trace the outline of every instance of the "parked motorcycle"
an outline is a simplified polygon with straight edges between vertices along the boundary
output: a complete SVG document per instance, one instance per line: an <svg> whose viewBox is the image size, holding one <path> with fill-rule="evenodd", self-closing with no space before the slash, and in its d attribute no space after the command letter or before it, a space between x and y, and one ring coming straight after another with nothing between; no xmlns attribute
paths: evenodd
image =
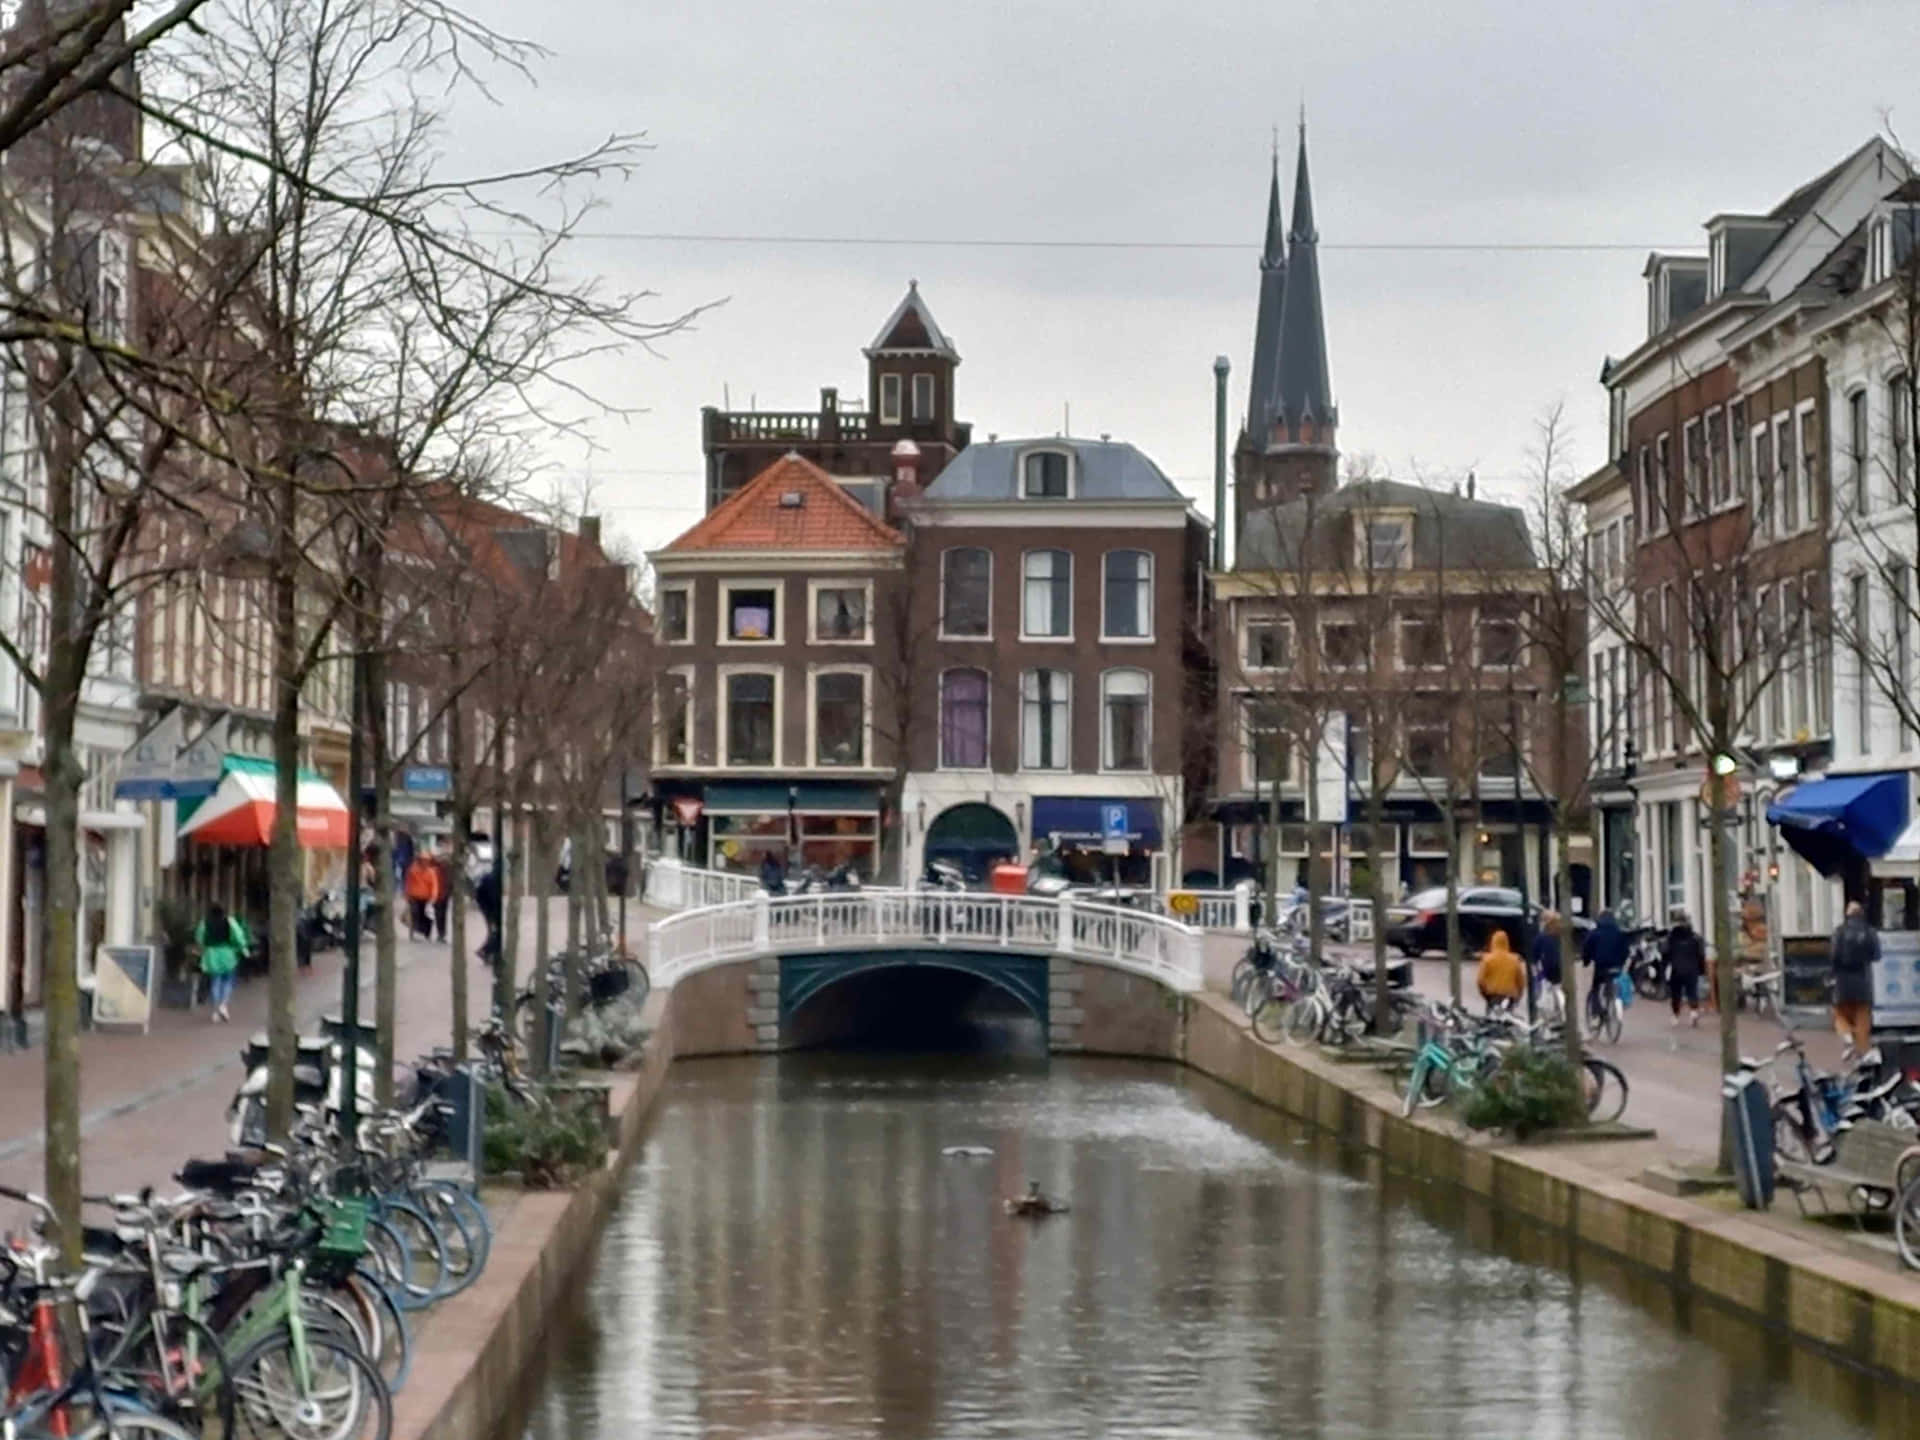
<svg viewBox="0 0 1920 1440"><path fill-rule="evenodd" d="M298 1037L293 1075L295 1105L321 1105L329 1115L337 1115L341 1107L345 1030L335 1021L323 1035ZM269 1038L266 1031L253 1032L240 1055L248 1071L228 1107L229 1139L235 1147L256 1147L267 1141L266 1104L268 1077ZM375 1105L377 1056L369 1027L361 1026L360 1042L355 1048L355 1091L364 1109Z"/></svg>
<svg viewBox="0 0 1920 1440"><path fill-rule="evenodd" d="M927 862L924 874L924 883L927 888L952 893L965 893L970 889L964 871L955 863L942 859L934 859Z"/></svg>
<svg viewBox="0 0 1920 1440"><path fill-rule="evenodd" d="M800 880L789 888L789 894L815 894L837 892L858 892L863 888L859 873L848 863L844 863L829 871L822 871L818 866L809 866Z"/></svg>

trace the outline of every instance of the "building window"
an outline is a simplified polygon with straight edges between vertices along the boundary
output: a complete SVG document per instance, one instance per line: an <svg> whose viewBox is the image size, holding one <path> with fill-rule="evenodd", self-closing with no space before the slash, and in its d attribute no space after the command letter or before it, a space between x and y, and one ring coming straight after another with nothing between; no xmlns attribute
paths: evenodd
<svg viewBox="0 0 1920 1440"><path fill-rule="evenodd" d="M955 669L944 672L941 683L941 767L949 769L985 769L988 764L988 729L989 707L988 677L984 671L973 669Z"/></svg>
<svg viewBox="0 0 1920 1440"><path fill-rule="evenodd" d="M1478 660L1482 666L1510 668L1521 664L1522 642L1519 609L1510 602L1495 600L1482 602L1477 623Z"/></svg>
<svg viewBox="0 0 1920 1440"><path fill-rule="evenodd" d="M1366 788L1373 784L1373 762L1369 716L1363 711L1352 711L1346 715L1345 736L1347 775L1349 782Z"/></svg>
<svg viewBox="0 0 1920 1440"><path fill-rule="evenodd" d="M1891 664L1894 693L1909 700L1914 694L1911 669L1911 621L1913 600L1910 590L1910 570L1908 564L1897 562L1888 565L1885 576L1890 615L1889 657ZM1898 706L1900 731L1899 749L1905 750L1911 744L1911 730L1907 722L1907 705Z"/></svg>
<svg viewBox="0 0 1920 1440"><path fill-rule="evenodd" d="M1816 413L1810 405L1801 409L1796 418L1798 444L1797 449L1799 477L1801 488L1801 512L1803 523L1809 527L1819 527L1823 518L1822 476L1818 446L1819 428Z"/></svg>
<svg viewBox="0 0 1920 1440"><path fill-rule="evenodd" d="M1025 672L1022 678L1022 767L1031 770L1061 770L1070 768L1070 697L1071 677L1063 671L1039 669Z"/></svg>
<svg viewBox="0 0 1920 1440"><path fill-rule="evenodd" d="M1148 674L1142 670L1123 669L1107 671L1102 678L1104 723L1103 728L1103 764L1105 769L1119 771L1140 771L1148 768L1150 684Z"/></svg>
<svg viewBox="0 0 1920 1440"><path fill-rule="evenodd" d="M934 417L934 376L929 373L915 373L912 378L912 417L915 422L930 422Z"/></svg>
<svg viewBox="0 0 1920 1440"><path fill-rule="evenodd" d="M727 641L735 643L770 643L778 640L778 590L776 586L756 584L726 585L722 587Z"/></svg>
<svg viewBox="0 0 1920 1440"><path fill-rule="evenodd" d="M1659 534L1664 527L1664 506L1659 496L1650 447L1644 444L1638 449L1639 499L1641 514L1641 534L1649 536Z"/></svg>
<svg viewBox="0 0 1920 1440"><path fill-rule="evenodd" d="M815 765L823 767L860 767L866 764L866 687L864 674L854 671L835 671L816 674L814 678L814 723Z"/></svg>
<svg viewBox="0 0 1920 1440"><path fill-rule="evenodd" d="M1026 455L1023 460L1023 487L1026 498L1066 499L1069 495L1069 456L1061 451L1038 451Z"/></svg>
<svg viewBox="0 0 1920 1440"><path fill-rule="evenodd" d="M727 765L732 766L771 766L776 764L776 677L769 672L732 673L726 677Z"/></svg>
<svg viewBox="0 0 1920 1440"><path fill-rule="evenodd" d="M688 643L691 639L691 589L686 586L662 587L659 597L658 633L663 642L671 644Z"/></svg>
<svg viewBox="0 0 1920 1440"><path fill-rule="evenodd" d="M691 676L686 671L669 671L663 677L660 705L660 763L671 766L692 764L692 742L693 702Z"/></svg>
<svg viewBox="0 0 1920 1440"><path fill-rule="evenodd" d="M1152 558L1146 551L1120 550L1107 553L1105 557L1104 615L1102 639L1147 639L1152 637Z"/></svg>
<svg viewBox="0 0 1920 1440"><path fill-rule="evenodd" d="M1410 564L1409 521L1402 519L1370 520L1365 523L1366 550L1361 558L1365 568L1375 571L1404 569Z"/></svg>
<svg viewBox="0 0 1920 1440"><path fill-rule="evenodd" d="M966 547L946 550L943 555L941 630L942 636L954 638L980 638L990 635L991 555L985 548Z"/></svg>
<svg viewBox="0 0 1920 1440"><path fill-rule="evenodd" d="M1689 519L1698 517L1705 508L1707 493L1705 470L1706 466L1703 427L1699 419L1690 419L1683 426L1683 479L1685 514Z"/></svg>
<svg viewBox="0 0 1920 1440"><path fill-rule="evenodd" d="M1769 425L1763 424L1754 429L1752 436L1753 470L1755 492L1752 528L1761 535L1771 534L1775 524L1774 504L1775 480L1772 455L1772 433Z"/></svg>
<svg viewBox="0 0 1920 1440"><path fill-rule="evenodd" d="M1409 774L1416 779L1442 778L1446 773L1449 756L1449 726L1444 712L1424 706L1410 708L1405 723L1406 761Z"/></svg>
<svg viewBox="0 0 1920 1440"><path fill-rule="evenodd" d="M1241 719L1245 750L1245 775L1249 787L1258 791L1260 787L1294 783L1291 740L1273 701L1250 697L1241 702Z"/></svg>
<svg viewBox="0 0 1920 1440"><path fill-rule="evenodd" d="M1250 670L1281 670L1292 666L1292 645L1293 629L1290 620L1254 620L1247 623L1245 631L1245 666Z"/></svg>
<svg viewBox="0 0 1920 1440"><path fill-rule="evenodd" d="M1402 669L1440 669L1446 665L1446 656L1442 620L1429 616L1403 616L1399 628L1401 663Z"/></svg>
<svg viewBox="0 0 1920 1440"><path fill-rule="evenodd" d="M1731 499L1732 487L1728 455L1728 435L1722 410L1716 407L1708 412L1706 418L1706 435L1708 479L1711 505L1716 509L1726 506Z"/></svg>
<svg viewBox="0 0 1920 1440"><path fill-rule="evenodd" d="M1367 662L1367 645L1363 627L1355 621L1326 622L1321 628L1321 647L1324 664L1329 670L1356 670L1364 668Z"/></svg>
<svg viewBox="0 0 1920 1440"><path fill-rule="evenodd" d="M1868 476L1868 394L1862 388L1848 395L1848 461L1853 511L1856 517L1865 516L1871 505Z"/></svg>
<svg viewBox="0 0 1920 1440"><path fill-rule="evenodd" d="M1780 416L1774 423L1774 457L1776 468L1777 500L1780 508L1779 529L1781 534L1790 534L1800 527L1799 485L1795 470L1795 451L1790 417Z"/></svg>
<svg viewBox="0 0 1920 1440"><path fill-rule="evenodd" d="M1731 484L1733 497L1741 497L1747 493L1748 483L1747 411L1745 399L1735 399L1729 409L1727 441L1731 456Z"/></svg>
<svg viewBox="0 0 1920 1440"><path fill-rule="evenodd" d="M813 640L825 643L858 643L868 640L868 586L861 584L852 586L832 585L815 585L813 592Z"/></svg>
<svg viewBox="0 0 1920 1440"><path fill-rule="evenodd" d="M1788 682L1791 734L1796 738L1807 728L1809 714L1807 696L1809 668L1806 662L1809 626L1800 586L1791 579L1778 586L1782 609L1782 629L1785 650L1780 664Z"/></svg>
<svg viewBox="0 0 1920 1440"><path fill-rule="evenodd" d="M1891 490L1894 504L1906 504L1913 481L1913 448L1911 442L1913 419L1913 391L1911 378L1905 374L1894 377L1888 384L1888 397L1890 412L1888 428L1891 445Z"/></svg>
<svg viewBox="0 0 1920 1440"><path fill-rule="evenodd" d="M899 425L902 419L902 377L897 374L882 374L879 379L879 392L880 422L884 425Z"/></svg>
<svg viewBox="0 0 1920 1440"><path fill-rule="evenodd" d="M1022 629L1023 638L1065 638L1071 636L1071 555L1064 550L1038 550L1028 552L1024 558Z"/></svg>
<svg viewBox="0 0 1920 1440"><path fill-rule="evenodd" d="M1854 670L1857 750L1862 757L1872 752L1872 686L1870 650L1871 605L1869 579L1863 572L1851 577L1849 622L1853 630L1851 650Z"/></svg>
<svg viewBox="0 0 1920 1440"><path fill-rule="evenodd" d="M1664 533L1669 527L1671 497L1672 499L1670 440L1669 434L1662 434L1656 438L1653 480L1655 488L1653 514L1654 533Z"/></svg>

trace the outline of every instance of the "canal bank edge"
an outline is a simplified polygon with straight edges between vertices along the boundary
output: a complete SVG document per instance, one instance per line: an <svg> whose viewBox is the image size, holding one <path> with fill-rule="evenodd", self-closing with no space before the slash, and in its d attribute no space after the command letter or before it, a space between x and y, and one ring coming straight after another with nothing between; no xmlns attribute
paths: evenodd
<svg viewBox="0 0 1920 1440"><path fill-rule="evenodd" d="M512 1414L537 1366L550 1317L584 1280L584 1268L617 1199L624 1170L637 1153L675 1051L675 992L655 993L643 1013L651 1032L639 1070L611 1075L609 1106L616 1134L605 1165L570 1191L527 1192L514 1203L510 1224L497 1229L486 1270L470 1288L433 1309L415 1336L410 1380L394 1402L393 1440L482 1440L495 1434L503 1417Z"/></svg>
<svg viewBox="0 0 1920 1440"><path fill-rule="evenodd" d="M1855 1365L1911 1385L1920 1385L1920 1282L1793 1238L1742 1214L1727 1215L1596 1172L1565 1154L1477 1143L1436 1117L1400 1115L1397 1098L1381 1089L1365 1090L1366 1073L1305 1051L1279 1051L1260 1042L1223 998L1204 994L1189 1000L1180 1059L1194 1069L1379 1156L1390 1169L1452 1185L1734 1309Z"/></svg>

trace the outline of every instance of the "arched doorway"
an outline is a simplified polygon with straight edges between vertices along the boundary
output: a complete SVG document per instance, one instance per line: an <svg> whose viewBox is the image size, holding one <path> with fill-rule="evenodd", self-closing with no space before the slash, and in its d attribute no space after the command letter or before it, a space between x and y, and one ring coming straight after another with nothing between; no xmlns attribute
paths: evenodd
<svg viewBox="0 0 1920 1440"><path fill-rule="evenodd" d="M990 804L975 802L953 806L940 813L929 825L924 844L924 862L942 859L959 866L973 882L984 881L989 867L999 860L1016 858L1019 852L1018 834L1011 820Z"/></svg>

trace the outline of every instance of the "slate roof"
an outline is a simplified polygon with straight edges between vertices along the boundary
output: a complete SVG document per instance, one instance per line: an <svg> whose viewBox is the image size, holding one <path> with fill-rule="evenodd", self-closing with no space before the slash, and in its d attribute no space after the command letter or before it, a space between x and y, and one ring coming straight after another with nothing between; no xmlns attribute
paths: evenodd
<svg viewBox="0 0 1920 1440"><path fill-rule="evenodd" d="M905 543L902 536L850 496L827 472L793 452L787 453L656 554L665 557L726 551L837 552L898 549ZM783 503L790 496L799 496L799 504Z"/></svg>
<svg viewBox="0 0 1920 1440"><path fill-rule="evenodd" d="M870 357L878 353L906 351L936 353L958 361L959 357L951 339L941 330L917 288L917 280L910 280L908 291L863 353Z"/></svg>
<svg viewBox="0 0 1920 1440"><path fill-rule="evenodd" d="M1185 505L1188 500L1149 457L1127 442L1051 437L973 443L956 456L925 491L926 500L943 504L994 503L1023 500L1019 461L1024 454L1035 449L1066 450L1074 454L1074 487L1071 499L1023 501L1035 505L1072 504L1074 500L1169 502Z"/></svg>
<svg viewBox="0 0 1920 1440"><path fill-rule="evenodd" d="M1314 568L1344 568L1353 564L1354 544L1351 516L1355 510L1411 510L1414 514L1413 568L1500 571L1532 569L1537 565L1523 514L1517 507L1393 481L1354 481L1324 495L1248 513L1239 541L1235 568L1244 571L1298 571L1305 552ZM1303 540L1310 515L1314 532L1310 542Z"/></svg>
<svg viewBox="0 0 1920 1440"><path fill-rule="evenodd" d="M1263 438L1272 432L1273 408L1277 398L1277 377L1286 274L1286 228L1281 203L1277 148L1271 177L1264 248L1260 265L1260 285L1246 422L1250 435Z"/></svg>

